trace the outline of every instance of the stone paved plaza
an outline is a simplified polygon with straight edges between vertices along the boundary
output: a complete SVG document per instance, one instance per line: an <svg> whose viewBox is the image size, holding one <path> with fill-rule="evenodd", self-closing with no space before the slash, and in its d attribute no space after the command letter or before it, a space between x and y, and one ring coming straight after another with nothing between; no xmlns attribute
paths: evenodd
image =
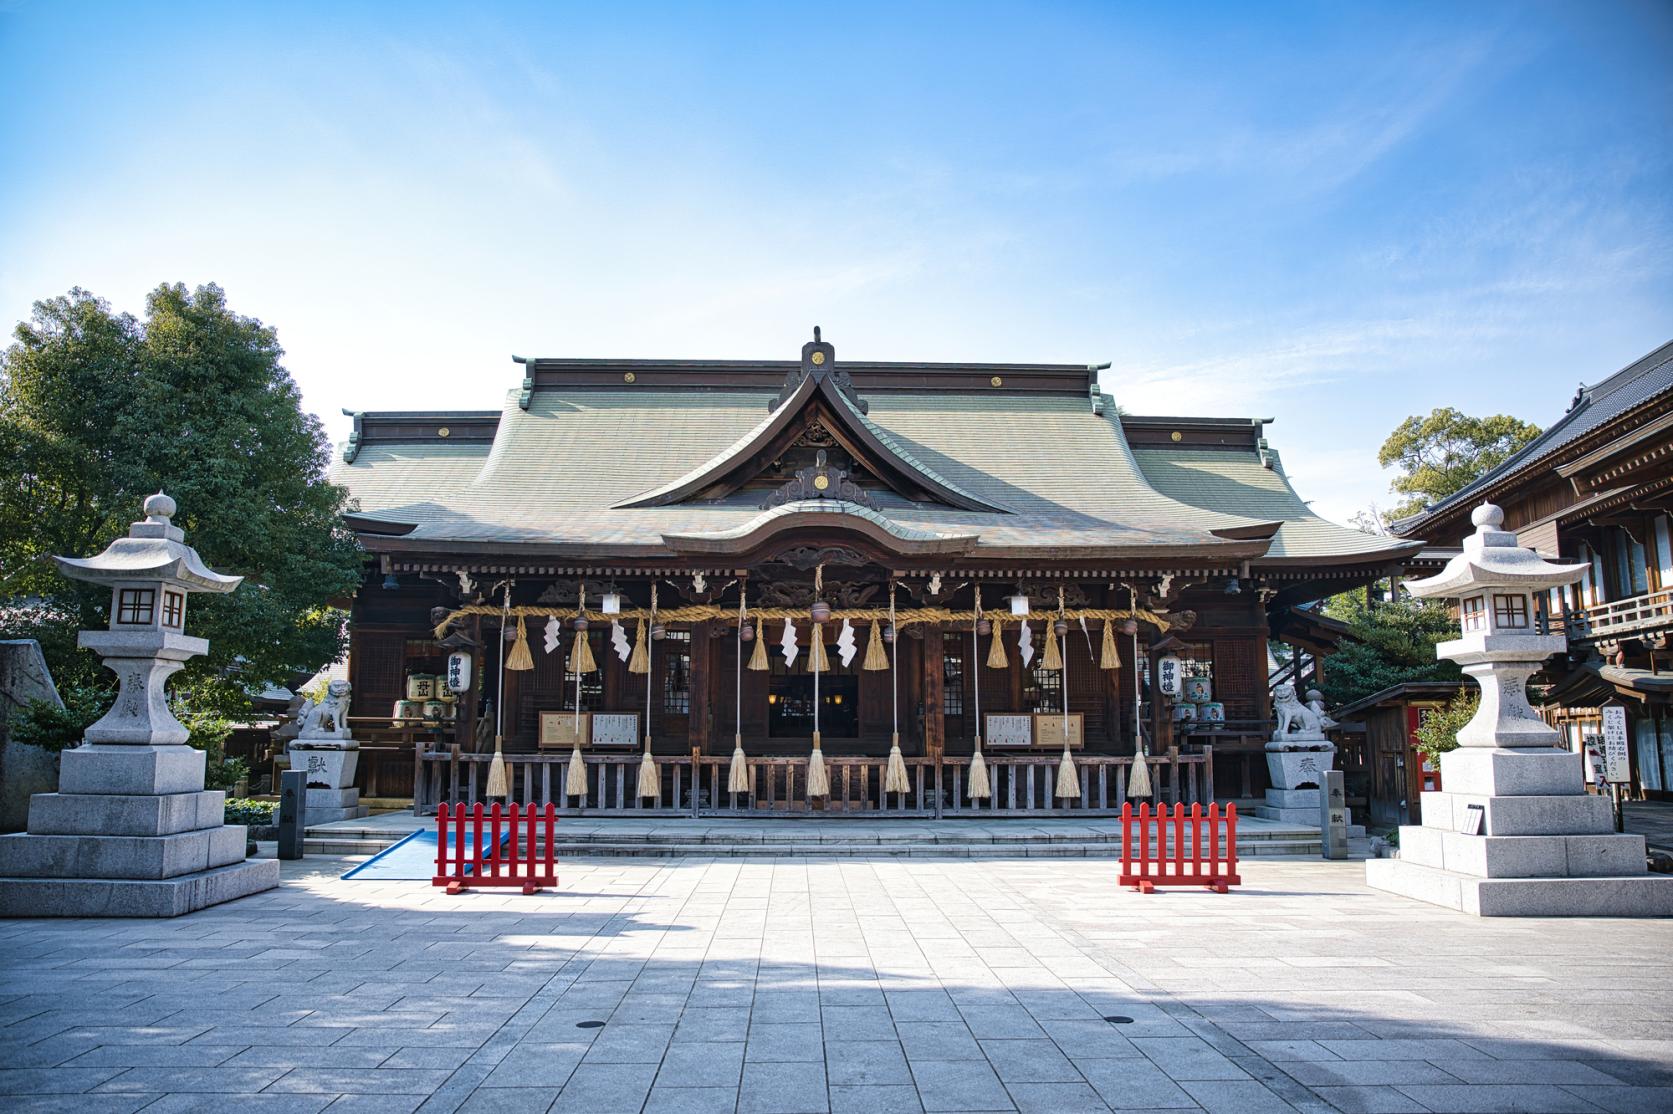
<svg viewBox="0 0 1673 1114"><path fill-rule="evenodd" d="M1225 896L1179 890L1145 897L1115 888L1112 863L1096 860L596 860L563 864L561 892L536 896L483 892L449 897L423 883L340 881L348 860L316 858L288 865L280 889L171 921L0 921L0 1102L7 1111L126 1112L516 1112L1131 1111L1673 1111L1673 924L1645 921L1484 921L1368 890L1360 862L1249 860L1242 889Z"/></svg>

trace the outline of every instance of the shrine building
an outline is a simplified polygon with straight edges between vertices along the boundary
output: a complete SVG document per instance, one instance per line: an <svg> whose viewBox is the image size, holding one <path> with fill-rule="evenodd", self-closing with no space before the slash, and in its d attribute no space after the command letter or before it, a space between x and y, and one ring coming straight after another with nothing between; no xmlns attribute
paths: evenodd
<svg viewBox="0 0 1673 1114"><path fill-rule="evenodd" d="M332 475L355 500L349 520L370 560L352 608L349 672L367 787L386 797L410 790L421 813L444 800L481 800L498 735L515 799L593 813L789 815L807 811L935 816L1118 809L1141 746L1159 799L1248 798L1266 788L1262 747L1270 732L1268 639L1296 647L1289 668L1329 651L1338 634L1306 605L1404 570L1422 543L1368 534L1318 518L1291 487L1261 419L1126 416L1085 365L845 362L817 332L795 361L525 359L500 411L359 411ZM654 796L638 796L634 780L647 742L661 777ZM971 799L968 768L979 742L992 794ZM910 788L884 792L888 758L897 739ZM1053 793L1067 748L1079 794ZM807 784L815 738L830 790ZM747 790L733 789L740 746Z"/></svg>

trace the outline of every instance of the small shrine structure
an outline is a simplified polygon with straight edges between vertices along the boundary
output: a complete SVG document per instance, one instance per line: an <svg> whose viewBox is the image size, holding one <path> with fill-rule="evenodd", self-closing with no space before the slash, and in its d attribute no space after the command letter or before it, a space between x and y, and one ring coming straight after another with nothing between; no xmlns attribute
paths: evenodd
<svg viewBox="0 0 1673 1114"><path fill-rule="evenodd" d="M1479 711L1458 733L1458 749L1440 756L1442 791L1422 793L1422 826L1401 826L1399 859L1367 861L1367 882L1378 888L1482 916L1673 916L1673 877L1647 874L1644 837L1615 833L1610 800L1586 793L1581 756L1567 750L1560 732L1546 723L1528 703L1526 681L1566 645L1563 635L1542 633L1535 621L1534 595L1573 581L1586 566L1547 561L1503 528L1502 509L1484 503L1471 514L1476 529L1439 575L1406 584L1414 597L1457 599L1461 637L1437 645L1437 656L1457 662L1481 688Z"/></svg>
<svg viewBox="0 0 1673 1114"><path fill-rule="evenodd" d="M171 522L175 501L161 492L144 500L145 518L94 558L54 558L65 576L107 586L112 594L107 630L80 632L79 645L98 654L119 680L119 691L108 713L87 729L83 745L62 752L58 792L32 796L26 833L0 836L0 916L129 917L176 916L277 886L280 875L277 860L246 860L247 828L224 824L225 792L205 790L205 753L187 744L189 733L168 707L164 684L186 661L207 651L208 641L184 633L188 595L194 592L230 593L242 580L207 568Z"/></svg>

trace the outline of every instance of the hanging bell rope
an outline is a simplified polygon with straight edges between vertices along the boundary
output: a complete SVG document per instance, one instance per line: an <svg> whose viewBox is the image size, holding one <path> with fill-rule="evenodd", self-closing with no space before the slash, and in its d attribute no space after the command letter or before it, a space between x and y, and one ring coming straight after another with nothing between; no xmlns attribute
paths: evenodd
<svg viewBox="0 0 1673 1114"><path fill-rule="evenodd" d="M1077 798L1081 796L1079 780L1070 745L1069 682L1065 663L1066 655L1067 625L1064 604L1064 590L1060 586L1058 619L1052 628L1048 628L1047 655L1048 662L1056 650L1057 668L1061 670L1060 682L1062 694L1061 720L1063 749L1056 780L1055 794L1059 799Z"/></svg>
<svg viewBox="0 0 1673 1114"><path fill-rule="evenodd" d="M891 743L883 789L885 793L906 794L910 788L908 775L900 747L898 724L898 663L899 641L897 636L894 646L895 650L891 665L891 695L892 729ZM891 579L889 598L891 627L894 619L895 586Z"/></svg>
<svg viewBox="0 0 1673 1114"><path fill-rule="evenodd" d="M808 666L808 672L816 674L822 672L829 671L829 663L825 648L825 643L822 624L816 622L812 624L812 635Z"/></svg>
<svg viewBox="0 0 1673 1114"><path fill-rule="evenodd" d="M496 728L494 753L490 765L484 794L489 797L507 797L509 793L507 769L503 753L503 714L504 674L507 667L505 644L503 633L500 639L499 698L496 702ZM502 632L509 615L510 582L505 584L502 618ZM527 653L522 620L518 619L518 642L527 657Z"/></svg>
<svg viewBox="0 0 1673 1114"><path fill-rule="evenodd" d="M821 747L820 718L820 676L825 667L823 640L821 624L813 623L813 654L809 661L814 680L814 718L811 749L808 763L806 795L810 799L828 796L830 791L829 779ZM815 600L822 598L822 564L815 567Z"/></svg>
<svg viewBox="0 0 1673 1114"><path fill-rule="evenodd" d="M585 763L581 748L579 734L575 738L568 764L564 791L567 796L582 798L587 797L588 785Z"/></svg>
<svg viewBox="0 0 1673 1114"><path fill-rule="evenodd" d="M1143 737L1139 667L1139 651L1136 627L1132 636L1133 692L1135 755L1129 778L1127 794L1128 798L1149 798L1152 794L1152 787L1147 764L1145 742ZM1136 605L1136 590L1129 588L1130 598Z"/></svg>
<svg viewBox="0 0 1673 1114"><path fill-rule="evenodd" d="M651 717L653 686L650 682L650 651L647 646L646 655L647 676L646 687L644 750L638 773L637 796L641 798L660 798L660 778L659 769L652 755ZM654 627L656 620L657 587L654 581L651 587L651 613L650 620Z"/></svg>
<svg viewBox="0 0 1673 1114"><path fill-rule="evenodd" d="M988 772L982 750L982 724L980 698L980 668L971 669L975 727L973 752L968 771L967 797L972 800L980 800L992 797ZM971 661L975 661L979 655L979 627L982 616L980 589L978 584L975 589L975 603L972 624L972 650Z"/></svg>
<svg viewBox="0 0 1673 1114"><path fill-rule="evenodd" d="M747 614L747 580L740 584L738 629L736 635L735 706L735 744L730 763L728 783L728 792L734 795L750 793L750 780L746 756L742 746L741 723L741 686L743 666L742 640ZM757 638L757 650L765 649Z"/></svg>

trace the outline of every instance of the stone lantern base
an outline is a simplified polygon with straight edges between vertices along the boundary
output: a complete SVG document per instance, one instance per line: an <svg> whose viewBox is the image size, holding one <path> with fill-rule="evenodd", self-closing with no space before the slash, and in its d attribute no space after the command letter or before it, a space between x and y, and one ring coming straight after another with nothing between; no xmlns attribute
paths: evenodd
<svg viewBox="0 0 1673 1114"><path fill-rule="evenodd" d="M1514 748L1464 747L1441 756L1443 792L1422 793L1422 825L1399 828L1400 858L1366 862L1367 882L1373 887L1480 916L1673 916L1673 876L1647 874L1644 837L1615 833L1610 801L1585 793L1581 756L1550 747ZM1481 808L1480 832L1467 835L1473 805Z"/></svg>
<svg viewBox="0 0 1673 1114"><path fill-rule="evenodd" d="M203 790L205 754L186 745L89 745L62 752L60 791L31 797L27 833L0 836L0 917L174 917L275 887L279 881L278 860L246 860L247 828L223 824L224 792Z"/></svg>

